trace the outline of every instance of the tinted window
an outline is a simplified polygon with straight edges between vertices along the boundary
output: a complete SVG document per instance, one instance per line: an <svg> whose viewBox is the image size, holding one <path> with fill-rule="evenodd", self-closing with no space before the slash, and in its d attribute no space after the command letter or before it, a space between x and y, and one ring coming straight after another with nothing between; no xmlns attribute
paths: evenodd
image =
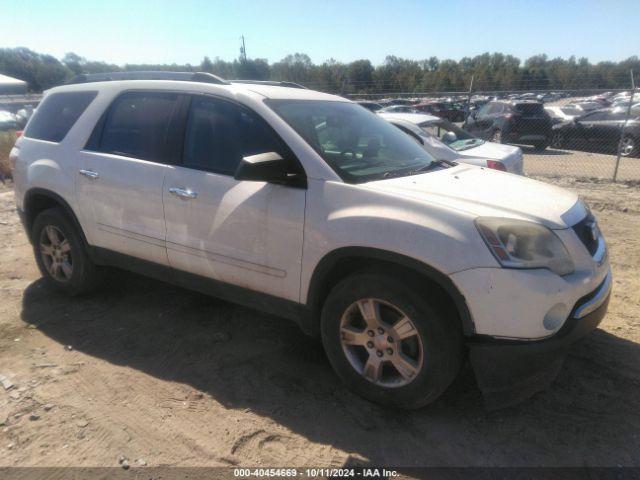
<svg viewBox="0 0 640 480"><path fill-rule="evenodd" d="M263 120L237 104L217 99L205 97L194 97L191 104L187 125L184 155L184 165L224 174L233 175L242 157L269 152L277 152L284 156L282 144L271 129Z"/></svg>
<svg viewBox="0 0 640 480"><path fill-rule="evenodd" d="M519 104L515 105L515 110L519 113L525 115L544 115L545 111L542 104L532 103L527 103L523 104Z"/></svg>
<svg viewBox="0 0 640 480"><path fill-rule="evenodd" d="M106 119L100 142L99 150L106 153L110 153L158 162L166 162L170 160L171 152L168 143L168 133L172 117L178 103L178 94L166 92L131 92L124 94L115 100Z"/></svg>
<svg viewBox="0 0 640 480"><path fill-rule="evenodd" d="M566 114L569 115L579 115L583 113L583 110L576 106L563 106L565 107L561 107L561 111Z"/></svg>
<svg viewBox="0 0 640 480"><path fill-rule="evenodd" d="M26 137L54 142L60 142L66 135L81 115L97 95L97 92L68 92L54 93L47 96L39 106L34 116L28 126L25 132Z"/></svg>
<svg viewBox="0 0 640 480"><path fill-rule="evenodd" d="M580 120L587 121L594 121L607 120L608 118L607 112L602 112L598 111L596 112L592 112L583 116Z"/></svg>

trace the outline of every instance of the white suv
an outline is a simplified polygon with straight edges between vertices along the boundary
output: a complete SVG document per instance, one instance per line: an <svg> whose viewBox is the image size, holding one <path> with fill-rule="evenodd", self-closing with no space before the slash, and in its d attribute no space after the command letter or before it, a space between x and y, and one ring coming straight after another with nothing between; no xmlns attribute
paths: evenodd
<svg viewBox="0 0 640 480"><path fill-rule="evenodd" d="M321 336L328 358L338 374L352 389L371 400L407 408L423 406L440 396L456 376L467 351L481 388L491 404L499 406L517 401L544 387L554 376L569 344L596 327L606 312L611 282L605 243L592 214L575 194L526 178L469 165L434 160L407 135L378 116L343 98L273 82L228 82L207 74L149 73L84 76L48 92L14 148L16 202L47 284L72 295L84 292L97 284L103 266L122 267L296 320L307 334Z"/></svg>

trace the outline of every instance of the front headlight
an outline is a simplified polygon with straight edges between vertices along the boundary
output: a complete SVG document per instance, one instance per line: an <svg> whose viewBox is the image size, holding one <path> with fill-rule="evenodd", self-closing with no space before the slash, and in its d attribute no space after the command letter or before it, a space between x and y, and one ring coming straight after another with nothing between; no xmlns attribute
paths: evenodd
<svg viewBox="0 0 640 480"><path fill-rule="evenodd" d="M528 269L535 268L546 268L559 275L566 275L574 272L574 264L562 241L549 228L536 223L513 219L493 217L480 217L474 221L480 233L486 244L498 261L503 267Z"/></svg>

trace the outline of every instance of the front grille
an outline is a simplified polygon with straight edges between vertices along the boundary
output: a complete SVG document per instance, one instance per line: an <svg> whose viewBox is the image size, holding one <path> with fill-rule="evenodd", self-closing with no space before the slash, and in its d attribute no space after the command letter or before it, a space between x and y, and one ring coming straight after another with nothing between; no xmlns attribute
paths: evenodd
<svg viewBox="0 0 640 480"><path fill-rule="evenodd" d="M599 229L595 218L590 212L584 219L572 227L574 231L592 256L594 255L597 250L599 241Z"/></svg>

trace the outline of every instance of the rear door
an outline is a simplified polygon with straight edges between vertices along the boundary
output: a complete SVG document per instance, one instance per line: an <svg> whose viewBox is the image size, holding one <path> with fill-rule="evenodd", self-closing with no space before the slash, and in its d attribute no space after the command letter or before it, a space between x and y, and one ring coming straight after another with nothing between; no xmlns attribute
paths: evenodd
<svg viewBox="0 0 640 480"><path fill-rule="evenodd" d="M584 115L577 123L578 130L577 141L579 148L589 151L595 151L602 150L604 146L605 131L607 130L605 123L607 123L607 113L604 111L596 111Z"/></svg>
<svg viewBox="0 0 640 480"><path fill-rule="evenodd" d="M607 111L599 122L596 128L596 135L599 141L601 148L609 152L616 151L620 140L621 132L627 116L625 111L615 112Z"/></svg>
<svg viewBox="0 0 640 480"><path fill-rule="evenodd" d="M153 91L129 91L118 96L96 127L85 149L80 152L80 167L77 179L77 194L84 218L90 218L90 242L95 246L164 265L168 264L165 241L165 229L162 193L164 177L170 165L178 161L180 152L174 122L184 97L177 93Z"/></svg>
<svg viewBox="0 0 640 480"><path fill-rule="evenodd" d="M169 263L173 268L297 302L299 295L306 189L272 183L234 180L234 174L238 164L243 156L275 151L285 158L296 161L286 146L266 122L255 113L232 101L211 96L193 95L188 113L182 165L168 169L163 190Z"/></svg>

